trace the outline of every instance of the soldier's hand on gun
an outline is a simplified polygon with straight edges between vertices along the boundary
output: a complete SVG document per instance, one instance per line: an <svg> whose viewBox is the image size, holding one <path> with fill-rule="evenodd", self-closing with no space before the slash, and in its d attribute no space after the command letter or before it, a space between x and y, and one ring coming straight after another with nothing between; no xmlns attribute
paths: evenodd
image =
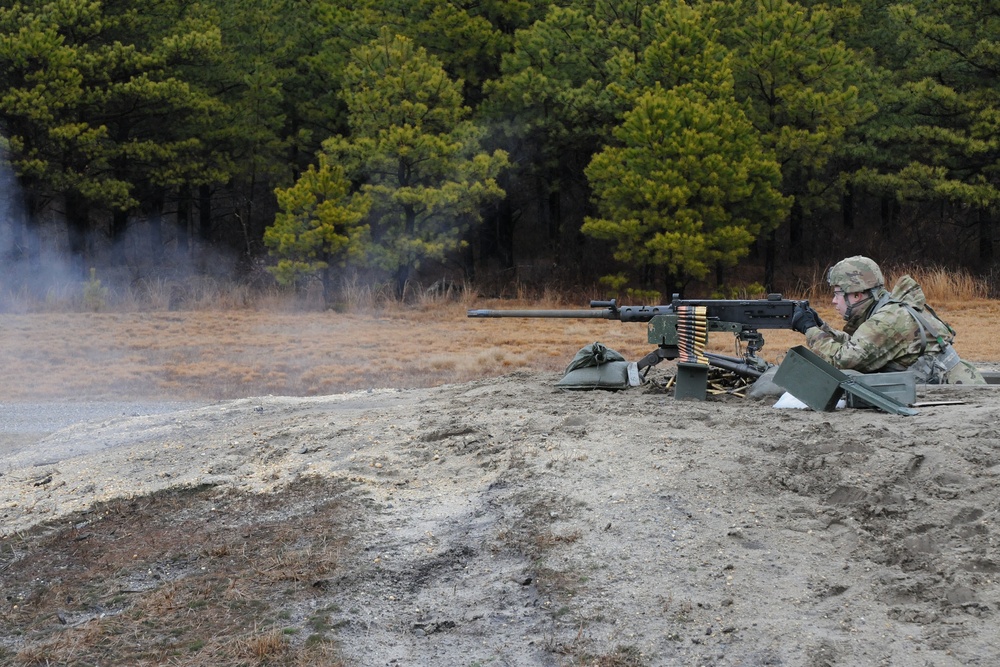
<svg viewBox="0 0 1000 667"><path fill-rule="evenodd" d="M817 312L809 306L808 301L796 303L791 322L792 329L804 335L809 328L821 326L823 322Z"/></svg>

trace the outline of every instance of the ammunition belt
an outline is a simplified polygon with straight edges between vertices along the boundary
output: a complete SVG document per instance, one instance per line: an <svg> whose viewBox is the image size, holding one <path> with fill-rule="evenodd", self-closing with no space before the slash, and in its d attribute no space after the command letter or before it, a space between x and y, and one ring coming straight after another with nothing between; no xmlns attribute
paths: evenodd
<svg viewBox="0 0 1000 667"><path fill-rule="evenodd" d="M709 361L705 353L708 335L707 310L706 306L679 306L677 310L678 320L677 324L679 363L695 363L708 365Z"/></svg>

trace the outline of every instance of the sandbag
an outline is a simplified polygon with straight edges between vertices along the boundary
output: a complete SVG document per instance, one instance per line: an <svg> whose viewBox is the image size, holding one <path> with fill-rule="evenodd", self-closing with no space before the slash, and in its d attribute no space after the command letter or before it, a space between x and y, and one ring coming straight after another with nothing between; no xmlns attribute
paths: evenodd
<svg viewBox="0 0 1000 667"><path fill-rule="evenodd" d="M618 361L625 361L624 357L616 351L608 348L599 342L594 342L593 344L586 346L577 352L573 359L567 367L565 373L569 373L574 370L582 368L599 366L606 363Z"/></svg>
<svg viewBox="0 0 1000 667"><path fill-rule="evenodd" d="M561 388L582 390L599 389L622 389L639 384L637 371L634 363L627 362L622 355L598 342L580 349L567 367L564 376L556 385ZM630 380L630 366L632 371Z"/></svg>

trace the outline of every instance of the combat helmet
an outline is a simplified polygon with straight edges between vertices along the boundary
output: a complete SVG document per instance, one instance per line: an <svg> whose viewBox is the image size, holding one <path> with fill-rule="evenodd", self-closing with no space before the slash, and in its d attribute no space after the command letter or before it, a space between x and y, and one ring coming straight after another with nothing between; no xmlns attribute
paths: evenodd
<svg viewBox="0 0 1000 667"><path fill-rule="evenodd" d="M884 281L883 275L878 265L870 258L859 255L847 258L839 262L829 269L827 278L831 287L840 289L846 293L852 293L863 292L883 287Z"/></svg>

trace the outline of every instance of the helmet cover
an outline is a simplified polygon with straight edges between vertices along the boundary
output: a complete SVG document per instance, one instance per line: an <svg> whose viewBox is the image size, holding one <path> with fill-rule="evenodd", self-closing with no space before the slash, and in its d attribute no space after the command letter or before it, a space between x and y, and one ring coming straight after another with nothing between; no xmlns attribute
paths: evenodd
<svg viewBox="0 0 1000 667"><path fill-rule="evenodd" d="M883 275L878 265L871 259L860 255L847 258L837 263L829 270L827 278L831 287L840 289L846 293L854 293L883 287L884 283Z"/></svg>

